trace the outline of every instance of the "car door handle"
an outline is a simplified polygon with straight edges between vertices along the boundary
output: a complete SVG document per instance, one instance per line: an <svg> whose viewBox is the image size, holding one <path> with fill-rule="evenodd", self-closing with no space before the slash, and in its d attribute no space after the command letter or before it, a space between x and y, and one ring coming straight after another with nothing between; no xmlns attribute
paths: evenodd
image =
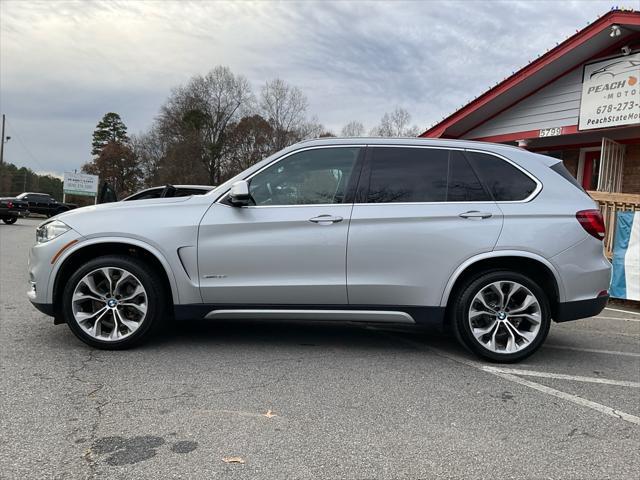
<svg viewBox="0 0 640 480"><path fill-rule="evenodd" d="M492 217L492 213L488 212L474 211L468 211L463 213L459 214L459 217L470 219L484 219Z"/></svg>
<svg viewBox="0 0 640 480"><path fill-rule="evenodd" d="M315 223L323 225L329 225L329 224L341 222L343 218L339 216L325 215L319 215L321 216L314 217L309 219L309 221Z"/></svg>

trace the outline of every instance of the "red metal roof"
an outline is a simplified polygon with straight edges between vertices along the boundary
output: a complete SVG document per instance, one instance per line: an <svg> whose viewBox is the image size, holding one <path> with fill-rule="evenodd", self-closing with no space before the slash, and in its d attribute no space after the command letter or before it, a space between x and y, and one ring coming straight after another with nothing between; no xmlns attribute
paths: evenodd
<svg viewBox="0 0 640 480"><path fill-rule="evenodd" d="M615 48L619 48L630 40L640 37L640 12L632 11L612 10L532 62L481 95L420 135L422 137L460 138L466 133L563 75L587 61ZM627 26L620 37L612 38L608 35L611 25Z"/></svg>

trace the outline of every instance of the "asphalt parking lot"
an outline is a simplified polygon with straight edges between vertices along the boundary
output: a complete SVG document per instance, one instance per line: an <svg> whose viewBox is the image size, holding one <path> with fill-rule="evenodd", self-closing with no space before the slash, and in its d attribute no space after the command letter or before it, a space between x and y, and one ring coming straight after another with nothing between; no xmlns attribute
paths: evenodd
<svg viewBox="0 0 640 480"><path fill-rule="evenodd" d="M607 308L599 317L553 326L545 347L533 357L518 365L491 365L479 362L449 339L434 333L410 333L348 325L327 325L195 322L175 325L161 336L135 350L116 352L92 350L77 340L64 325L54 326L51 320L31 307L26 297L26 260L38 220L26 219L12 226L0 225L0 344L2 401L0 411L0 479L33 479L300 478L394 479L399 478L496 478L575 479L635 478L640 468L640 314Z"/></svg>

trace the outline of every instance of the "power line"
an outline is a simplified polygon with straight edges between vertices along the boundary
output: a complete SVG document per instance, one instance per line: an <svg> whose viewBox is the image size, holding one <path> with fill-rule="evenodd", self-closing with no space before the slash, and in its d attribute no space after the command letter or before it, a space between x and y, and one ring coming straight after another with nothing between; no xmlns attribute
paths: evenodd
<svg viewBox="0 0 640 480"><path fill-rule="evenodd" d="M11 127L12 133L12 138L16 138L21 146L28 155L41 169L46 170L46 168L36 157L27 147L18 133L13 124L7 120L7 124Z"/></svg>

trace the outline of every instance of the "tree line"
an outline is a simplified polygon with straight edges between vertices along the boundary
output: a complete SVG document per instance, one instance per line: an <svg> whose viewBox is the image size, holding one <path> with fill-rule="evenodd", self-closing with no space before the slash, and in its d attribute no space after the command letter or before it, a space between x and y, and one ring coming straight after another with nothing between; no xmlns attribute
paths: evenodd
<svg viewBox="0 0 640 480"><path fill-rule="evenodd" d="M51 194L57 201L62 201L63 193L63 183L61 179L48 174L38 174L26 167L18 167L11 163L4 163L0 165L0 196L15 196L21 193L30 191Z"/></svg>
<svg viewBox="0 0 640 480"><path fill-rule="evenodd" d="M97 175L112 186L120 196L132 193L141 188L166 184L201 184L218 185L267 156L301 140L336 135L321 124L316 117L310 115L307 98L301 90L280 79L269 80L255 93L245 76L233 73L228 67L217 66L205 75L195 75L188 82L173 89L148 131L135 135L129 135L125 124L117 113L107 113L97 125L93 135L92 148L93 159L82 167L83 172ZM411 115L401 107L391 112L385 113L378 124L368 132L373 136L416 136L419 132L418 126L411 125ZM362 122L350 121L339 132L341 136L363 136L366 131Z"/></svg>

